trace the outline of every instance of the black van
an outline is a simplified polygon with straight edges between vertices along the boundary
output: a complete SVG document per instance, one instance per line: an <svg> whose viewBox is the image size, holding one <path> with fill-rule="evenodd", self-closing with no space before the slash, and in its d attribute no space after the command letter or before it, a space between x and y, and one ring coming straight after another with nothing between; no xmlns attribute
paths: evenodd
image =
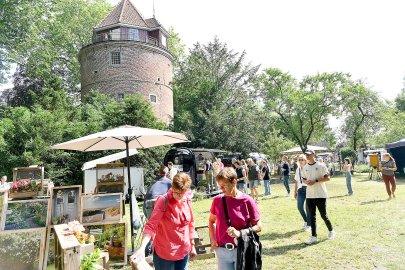
<svg viewBox="0 0 405 270"><path fill-rule="evenodd" d="M198 182L203 176L205 165L203 161L210 158L213 162L215 157L220 157L227 152L226 151L215 149L193 148L180 147L171 149L167 152L164 158L164 164L167 165L167 163L171 161L174 167L183 172L189 174L192 180L194 186L198 186Z"/></svg>

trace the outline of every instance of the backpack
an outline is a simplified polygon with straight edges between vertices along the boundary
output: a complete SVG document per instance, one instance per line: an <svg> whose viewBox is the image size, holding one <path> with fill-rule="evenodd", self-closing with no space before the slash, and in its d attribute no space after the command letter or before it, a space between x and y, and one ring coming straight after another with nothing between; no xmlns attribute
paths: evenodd
<svg viewBox="0 0 405 270"><path fill-rule="evenodd" d="M148 200L145 201L143 205L143 211L146 218L149 219L153 211L154 207L154 206L156 202L159 198L159 197L163 197L165 205L165 211L167 210L168 206L168 202L166 194L162 195L159 195L158 197Z"/></svg>

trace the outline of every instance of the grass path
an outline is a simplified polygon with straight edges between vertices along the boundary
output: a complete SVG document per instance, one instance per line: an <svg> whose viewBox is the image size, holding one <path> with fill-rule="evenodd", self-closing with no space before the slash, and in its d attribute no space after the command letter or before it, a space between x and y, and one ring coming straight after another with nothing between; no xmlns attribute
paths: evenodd
<svg viewBox="0 0 405 270"><path fill-rule="evenodd" d="M285 197L285 190L281 183L270 186L272 194L270 199L260 199L259 206L264 228L260 235L263 247L263 269L405 269L405 198L404 194L405 180L397 180L398 197L388 202L383 181L369 181L366 174L357 174L353 177L352 184L354 192L354 196L346 196L347 192L344 177L334 177L327 185L329 196L327 203L328 214L337 234L335 240L331 241L327 240L327 229L318 213L318 244L307 246L302 242L309 237L309 233L300 231L303 222L296 208L296 200L292 197ZM212 199L193 202L193 210L197 225L206 225ZM190 262L189 270L197 270L216 269L216 258L212 259ZM265 193L262 186L258 188L261 194Z"/></svg>

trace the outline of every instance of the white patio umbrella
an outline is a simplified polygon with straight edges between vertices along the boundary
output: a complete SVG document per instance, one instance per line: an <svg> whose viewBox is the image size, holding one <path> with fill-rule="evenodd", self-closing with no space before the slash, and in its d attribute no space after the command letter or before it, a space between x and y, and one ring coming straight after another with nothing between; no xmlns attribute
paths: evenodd
<svg viewBox="0 0 405 270"><path fill-rule="evenodd" d="M127 166L128 174L128 194L131 198L132 194L129 155L129 149L142 149L165 145L187 142L190 142L185 135L178 133L167 131L137 127L127 125L96 133L66 142L55 145L50 147L51 149L72 150L87 152L92 151L113 150L126 149ZM133 238L132 201L130 198L131 237L132 248L133 250Z"/></svg>

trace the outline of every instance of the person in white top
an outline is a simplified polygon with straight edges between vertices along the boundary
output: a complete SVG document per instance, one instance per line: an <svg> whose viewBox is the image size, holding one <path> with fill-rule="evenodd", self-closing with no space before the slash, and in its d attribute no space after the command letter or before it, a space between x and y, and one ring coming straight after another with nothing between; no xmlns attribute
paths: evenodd
<svg viewBox="0 0 405 270"><path fill-rule="evenodd" d="M172 162L168 162L168 168L170 169L169 173L169 177L172 181L174 178L174 177L178 172L177 168L174 167Z"/></svg>
<svg viewBox="0 0 405 270"><path fill-rule="evenodd" d="M351 177L352 165L349 158L345 158L344 160L345 164L344 165L343 170L345 173L346 179L346 183L348 191L348 195L350 196L353 195L353 192L351 184Z"/></svg>
<svg viewBox="0 0 405 270"><path fill-rule="evenodd" d="M307 184L304 183L302 177L302 171L304 167L306 164L306 159L304 154L300 154L298 158L298 166L296 170L295 177L295 191L294 196L297 201L297 207L304 221L304 224L302 229L305 231L309 231L311 229L310 224L310 220L309 215L308 206L306 203L306 208L304 211L304 205L306 198L306 196Z"/></svg>
<svg viewBox="0 0 405 270"><path fill-rule="evenodd" d="M329 231L328 237L329 241L335 238L335 232L327 214L326 207L327 190L326 187L325 182L330 181L329 173L328 170L324 164L321 164L315 161L315 155L314 151L310 150L306 150L305 152L307 163L303 168L302 173L303 183L308 185L306 193L306 200L309 212L310 219L311 225L312 237L304 243L308 244L312 244L317 242L316 219L316 208L318 208L319 212L327 227Z"/></svg>
<svg viewBox="0 0 405 270"><path fill-rule="evenodd" d="M1 177L0 188L0 192L7 192L10 188L9 182L8 184L7 181L7 176L3 176Z"/></svg>

